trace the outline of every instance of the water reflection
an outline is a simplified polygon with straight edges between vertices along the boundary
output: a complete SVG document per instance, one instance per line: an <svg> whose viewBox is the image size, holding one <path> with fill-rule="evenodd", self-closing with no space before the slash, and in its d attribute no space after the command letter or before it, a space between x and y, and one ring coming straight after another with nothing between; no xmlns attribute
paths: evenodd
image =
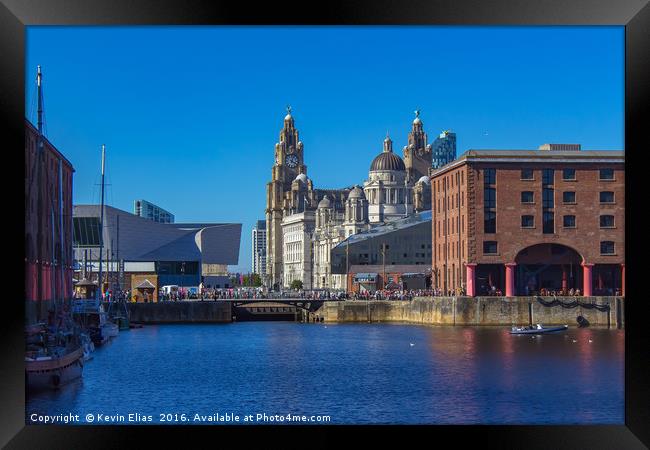
<svg viewBox="0 0 650 450"><path fill-rule="evenodd" d="M242 415L263 412L270 414L331 414L333 423L530 424L561 423L623 423L623 330L575 329L556 335L512 336L502 327L431 327L389 324L301 324L277 322L249 322L226 325L177 325L151 326L121 333L113 343L96 351L94 359L86 364L83 379L58 391L29 396L26 411L51 414L98 412L129 414L136 405L139 413L154 415L165 412L212 414L224 410Z"/></svg>

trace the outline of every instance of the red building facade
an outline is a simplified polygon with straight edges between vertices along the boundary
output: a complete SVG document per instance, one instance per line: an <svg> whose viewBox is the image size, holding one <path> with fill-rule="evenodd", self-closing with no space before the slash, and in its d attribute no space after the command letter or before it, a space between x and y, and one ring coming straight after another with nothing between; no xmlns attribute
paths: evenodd
<svg viewBox="0 0 650 450"><path fill-rule="evenodd" d="M455 161L432 173L432 259L433 285L447 292L463 288L469 296L497 294L508 296L537 294L545 290L566 293L579 291L581 295L624 295L625 286L624 229L624 153L620 151L581 151L578 146L547 144L536 150L470 150Z"/></svg>
<svg viewBox="0 0 650 450"><path fill-rule="evenodd" d="M43 137L43 154L39 161L38 155L39 131L26 119L25 130L25 288L26 311L29 319L30 314L36 314L38 320L43 318L43 312L54 299L71 299L73 290L72 281L73 258L72 237L72 179L74 170L71 164L56 148L53 144Z"/></svg>

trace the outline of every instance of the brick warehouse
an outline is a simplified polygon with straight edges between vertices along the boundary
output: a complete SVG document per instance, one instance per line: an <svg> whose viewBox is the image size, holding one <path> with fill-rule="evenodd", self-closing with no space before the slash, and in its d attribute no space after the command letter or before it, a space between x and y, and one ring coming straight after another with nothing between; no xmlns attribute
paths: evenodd
<svg viewBox="0 0 650 450"><path fill-rule="evenodd" d="M624 216L624 151L583 151L578 144L544 144L537 150L469 150L454 161L431 173L432 191L432 284L445 292L463 289L471 296L502 292L507 296L536 294L544 289L567 293L579 289L581 295L612 295L619 291L623 296L625 291Z"/></svg>
<svg viewBox="0 0 650 450"><path fill-rule="evenodd" d="M38 160L39 131L26 119L25 124L25 276L24 295L26 302L26 315L28 321L40 320L44 317L50 302L55 299L68 299L72 297L72 187L74 168L61 152L46 138L42 139L43 147L42 160Z"/></svg>

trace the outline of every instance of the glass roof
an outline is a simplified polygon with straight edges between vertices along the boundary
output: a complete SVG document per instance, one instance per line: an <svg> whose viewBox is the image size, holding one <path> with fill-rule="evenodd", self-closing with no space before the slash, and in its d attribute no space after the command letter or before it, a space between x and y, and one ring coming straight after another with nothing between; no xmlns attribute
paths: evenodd
<svg viewBox="0 0 650 450"><path fill-rule="evenodd" d="M335 248L344 247L349 244L353 244L374 237L390 233L394 231L408 228L432 220L432 213L430 209L413 215L403 219L398 219L362 232L350 236L345 240L338 244Z"/></svg>

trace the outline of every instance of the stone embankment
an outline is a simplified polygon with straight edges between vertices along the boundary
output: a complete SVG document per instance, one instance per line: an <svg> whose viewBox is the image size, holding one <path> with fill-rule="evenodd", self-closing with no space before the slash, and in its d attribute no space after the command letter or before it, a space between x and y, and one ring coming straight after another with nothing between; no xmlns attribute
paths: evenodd
<svg viewBox="0 0 650 450"><path fill-rule="evenodd" d="M421 297L408 301L364 301L354 300L327 302L316 313L324 317L325 321L334 322L401 322L436 325L522 325L534 323L542 323L546 325L577 325L577 317L581 316L594 326L624 327L624 297L557 297L564 305L547 306L534 297ZM566 308L577 301L584 305L598 305L598 309L581 306ZM553 297L545 297L541 300L546 303L553 302Z"/></svg>

